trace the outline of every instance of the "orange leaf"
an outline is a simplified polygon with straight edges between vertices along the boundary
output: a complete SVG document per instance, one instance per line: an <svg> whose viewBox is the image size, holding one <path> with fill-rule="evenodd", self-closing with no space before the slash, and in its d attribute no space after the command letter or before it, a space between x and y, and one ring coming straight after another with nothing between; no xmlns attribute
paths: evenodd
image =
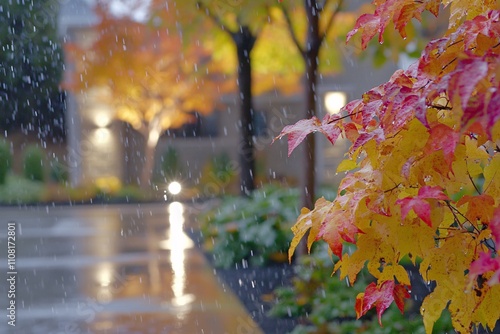
<svg viewBox="0 0 500 334"><path fill-rule="evenodd" d="M328 243L333 253L341 259L342 255L343 242L346 241L354 244L356 234L360 232L358 228L353 223L349 213L344 210L333 210L329 212L320 228L317 238L321 238Z"/></svg>
<svg viewBox="0 0 500 334"><path fill-rule="evenodd" d="M468 203L467 210L465 215L470 222L475 223L478 219L483 223L488 223L492 219L495 201L492 196L485 194L474 196L468 195L464 196L457 202L457 206L460 207Z"/></svg>

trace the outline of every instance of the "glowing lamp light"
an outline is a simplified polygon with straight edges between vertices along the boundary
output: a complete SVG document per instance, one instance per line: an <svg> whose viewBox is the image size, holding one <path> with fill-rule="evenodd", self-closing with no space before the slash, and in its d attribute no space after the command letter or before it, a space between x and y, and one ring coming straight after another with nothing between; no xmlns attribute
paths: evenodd
<svg viewBox="0 0 500 334"><path fill-rule="evenodd" d="M325 104L326 110L327 110L329 114L334 114L339 113L340 109L346 105L347 101L347 97L345 93L344 92L340 92L334 91L336 92L329 92L325 94L324 102Z"/></svg>
<svg viewBox="0 0 500 334"><path fill-rule="evenodd" d="M104 128L108 126L111 122L111 120L110 116L104 113L100 113L95 116L95 124L100 128Z"/></svg>
<svg viewBox="0 0 500 334"><path fill-rule="evenodd" d="M167 188L169 192L173 195L176 195L180 193L182 189L182 187L180 183L176 181L174 181L170 183Z"/></svg>

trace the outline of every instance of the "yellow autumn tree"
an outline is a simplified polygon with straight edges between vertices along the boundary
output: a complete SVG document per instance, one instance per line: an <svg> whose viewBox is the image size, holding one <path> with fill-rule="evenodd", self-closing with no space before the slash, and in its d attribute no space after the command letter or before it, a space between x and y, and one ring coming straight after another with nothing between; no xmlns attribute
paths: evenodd
<svg viewBox="0 0 500 334"><path fill-rule="evenodd" d="M100 5L95 8L100 21L93 29L96 38L89 47L82 47L75 44L67 44L66 49L76 68L65 83L65 87L76 93L82 93L94 87L107 87L110 93L107 103L114 109L114 118L129 124L143 136L146 142L141 180L141 186L150 185L154 161L154 152L159 138L165 130L178 127L192 120L193 112L204 114L212 112L220 90L218 77L212 74L211 68L211 54L201 45L196 43L184 44L182 37L182 30L175 28L175 22L170 22L171 29L160 29L152 25L136 21L128 16L114 17L104 5Z"/></svg>

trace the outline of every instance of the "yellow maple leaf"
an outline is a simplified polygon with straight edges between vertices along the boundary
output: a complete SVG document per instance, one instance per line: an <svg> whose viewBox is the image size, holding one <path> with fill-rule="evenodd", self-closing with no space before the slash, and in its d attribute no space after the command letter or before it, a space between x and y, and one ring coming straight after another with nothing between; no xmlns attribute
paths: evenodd
<svg viewBox="0 0 500 334"><path fill-rule="evenodd" d="M310 230L308 237L307 244L308 251L309 251L319 232L320 226L323 222L326 216L331 210L333 206L332 202L326 200L322 197L316 201L314 209L312 211L306 208L301 208L301 213L296 222L291 228L294 235L289 248L288 253L289 261L290 261L298 245L305 234Z"/></svg>

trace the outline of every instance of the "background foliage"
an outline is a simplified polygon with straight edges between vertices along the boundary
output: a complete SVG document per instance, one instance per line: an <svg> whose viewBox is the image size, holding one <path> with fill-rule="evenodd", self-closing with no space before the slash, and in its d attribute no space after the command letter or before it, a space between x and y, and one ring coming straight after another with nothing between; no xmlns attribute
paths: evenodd
<svg viewBox="0 0 500 334"><path fill-rule="evenodd" d="M28 2L12 1L2 1L2 20L0 20L0 44L2 48L0 55L0 128L4 130L21 130L34 132L44 137L60 138L64 136L64 94L58 89L63 67L63 58L61 48L57 36L54 18L58 12L58 1L50 0L41 0Z"/></svg>

